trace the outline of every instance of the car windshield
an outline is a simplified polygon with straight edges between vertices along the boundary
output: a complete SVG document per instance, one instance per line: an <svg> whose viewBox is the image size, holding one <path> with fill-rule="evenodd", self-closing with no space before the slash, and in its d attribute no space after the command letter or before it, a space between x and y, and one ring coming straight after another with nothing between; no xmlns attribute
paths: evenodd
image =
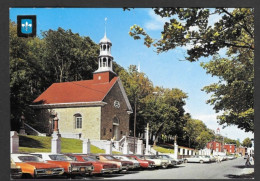
<svg viewBox="0 0 260 181"><path fill-rule="evenodd" d="M64 155L50 155L48 156L52 159L50 160L64 161L72 161L72 159Z"/></svg>
<svg viewBox="0 0 260 181"><path fill-rule="evenodd" d="M35 156L18 156L19 159L23 162L40 162L40 159Z"/></svg>
<svg viewBox="0 0 260 181"><path fill-rule="evenodd" d="M84 157L82 158L86 161L96 161L98 160L92 157Z"/></svg>
<svg viewBox="0 0 260 181"><path fill-rule="evenodd" d="M157 159L157 157L155 156L146 156L146 158L153 159Z"/></svg>
<svg viewBox="0 0 260 181"><path fill-rule="evenodd" d="M142 160L146 159L143 157L145 156L138 156L136 157Z"/></svg>
<svg viewBox="0 0 260 181"><path fill-rule="evenodd" d="M165 159L169 159L170 157L167 155L161 155L161 157Z"/></svg>
<svg viewBox="0 0 260 181"><path fill-rule="evenodd" d="M132 157L126 157L130 160L136 160L136 158Z"/></svg>
<svg viewBox="0 0 260 181"><path fill-rule="evenodd" d="M76 157L72 155L68 155L68 157L75 161L77 161L77 158Z"/></svg>
<svg viewBox="0 0 260 181"><path fill-rule="evenodd" d="M111 156L104 156L106 159L110 160L114 160L115 158Z"/></svg>

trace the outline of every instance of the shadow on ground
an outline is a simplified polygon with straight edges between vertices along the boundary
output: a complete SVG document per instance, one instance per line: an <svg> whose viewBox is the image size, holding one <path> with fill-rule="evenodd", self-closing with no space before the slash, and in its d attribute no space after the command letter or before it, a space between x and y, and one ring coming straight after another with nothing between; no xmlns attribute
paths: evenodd
<svg viewBox="0 0 260 181"><path fill-rule="evenodd" d="M33 139L29 137L23 136L20 135L19 138L19 145L20 147L24 147L39 148L44 148L41 142L37 140Z"/></svg>
<svg viewBox="0 0 260 181"><path fill-rule="evenodd" d="M254 168L254 165L248 165L250 166L242 165L236 165L232 167L243 169L244 168Z"/></svg>
<svg viewBox="0 0 260 181"><path fill-rule="evenodd" d="M254 172L250 174L235 175L231 174L225 175L225 177L230 178L236 178L247 179L245 178L253 179L254 177Z"/></svg>

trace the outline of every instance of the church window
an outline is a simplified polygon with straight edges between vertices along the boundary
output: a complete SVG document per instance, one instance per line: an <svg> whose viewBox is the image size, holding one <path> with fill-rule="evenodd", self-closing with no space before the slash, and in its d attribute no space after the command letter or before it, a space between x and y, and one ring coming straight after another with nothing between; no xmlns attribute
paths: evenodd
<svg viewBox="0 0 260 181"><path fill-rule="evenodd" d="M82 127L82 118L81 114L76 114L74 115L75 119L75 129L81 129Z"/></svg>
<svg viewBox="0 0 260 181"><path fill-rule="evenodd" d="M120 121L118 117L114 117L113 120L113 125L119 125Z"/></svg>
<svg viewBox="0 0 260 181"><path fill-rule="evenodd" d="M107 47L108 52L110 47L108 44Z"/></svg>
<svg viewBox="0 0 260 181"><path fill-rule="evenodd" d="M106 50L106 45L103 45L103 50Z"/></svg>

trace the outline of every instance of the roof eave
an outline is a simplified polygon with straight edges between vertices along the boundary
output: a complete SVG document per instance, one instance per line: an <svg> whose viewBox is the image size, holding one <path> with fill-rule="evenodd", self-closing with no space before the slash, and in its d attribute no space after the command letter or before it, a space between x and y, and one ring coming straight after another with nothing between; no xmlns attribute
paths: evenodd
<svg viewBox="0 0 260 181"><path fill-rule="evenodd" d="M51 108L61 108L78 107L82 107L99 106L103 106L107 104L106 102L102 101L95 101L91 102L76 102L66 103L62 103L46 104L31 105L29 105L35 109L39 109L44 108L46 109Z"/></svg>

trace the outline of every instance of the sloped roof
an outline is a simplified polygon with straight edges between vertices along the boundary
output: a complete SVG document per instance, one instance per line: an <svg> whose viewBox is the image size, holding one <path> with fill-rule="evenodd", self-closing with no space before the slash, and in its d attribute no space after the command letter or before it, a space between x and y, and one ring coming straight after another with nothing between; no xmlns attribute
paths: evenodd
<svg viewBox="0 0 260 181"><path fill-rule="evenodd" d="M118 77L114 77L110 82L103 83L99 83L93 80L75 81L71 82L55 83L53 84L37 98L33 101L34 105L37 104L55 104L68 103L89 102L95 102L102 101L109 91L111 89L118 79Z"/></svg>

